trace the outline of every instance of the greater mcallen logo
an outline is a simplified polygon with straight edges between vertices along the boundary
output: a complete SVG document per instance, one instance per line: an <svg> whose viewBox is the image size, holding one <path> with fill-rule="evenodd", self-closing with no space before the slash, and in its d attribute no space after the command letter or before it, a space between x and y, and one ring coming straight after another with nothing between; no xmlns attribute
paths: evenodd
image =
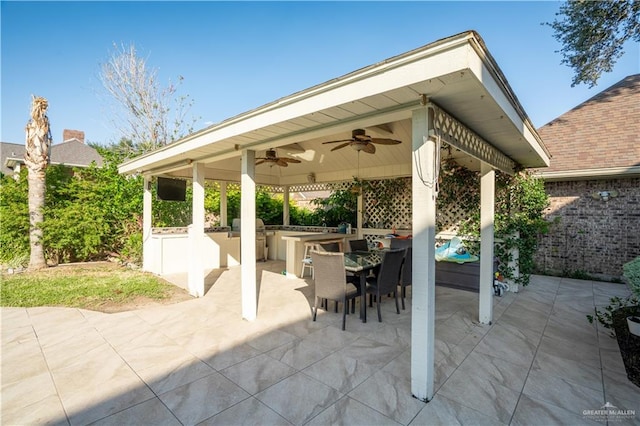
<svg viewBox="0 0 640 426"><path fill-rule="evenodd" d="M592 420L601 421L622 421L631 419L635 418L635 410L630 410L620 409L609 402L608 402L597 410L583 410L583 416L588 418Z"/></svg>

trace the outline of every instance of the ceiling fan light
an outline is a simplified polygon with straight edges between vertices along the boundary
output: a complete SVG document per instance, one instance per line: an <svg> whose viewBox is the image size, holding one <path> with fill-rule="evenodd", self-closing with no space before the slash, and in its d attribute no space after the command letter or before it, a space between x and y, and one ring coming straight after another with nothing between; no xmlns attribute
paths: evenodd
<svg viewBox="0 0 640 426"><path fill-rule="evenodd" d="M353 142L351 145L352 148L357 151L360 151L364 149L366 145L366 143Z"/></svg>

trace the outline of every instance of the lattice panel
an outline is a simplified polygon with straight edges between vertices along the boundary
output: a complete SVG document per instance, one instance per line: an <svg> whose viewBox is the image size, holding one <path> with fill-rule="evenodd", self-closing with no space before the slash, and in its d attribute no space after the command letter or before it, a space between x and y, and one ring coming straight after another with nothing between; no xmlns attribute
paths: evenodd
<svg viewBox="0 0 640 426"><path fill-rule="evenodd" d="M411 178L402 178L398 179L394 179L393 187L394 191L389 191L389 181L381 180L375 180L367 181L363 193L363 204L364 208L363 217L363 226L366 228L389 229L395 227L398 229L411 229L412 225L411 182Z"/></svg>
<svg viewBox="0 0 640 426"><path fill-rule="evenodd" d="M289 187L289 192L312 192L330 190L329 184L321 183L314 183L312 184L304 184L292 186ZM278 186L258 185L262 188L264 188L268 191L274 193L284 193L284 186Z"/></svg>
<svg viewBox="0 0 640 426"><path fill-rule="evenodd" d="M513 174L516 166L512 160L463 124L434 104L430 104L435 113L433 125L437 135L441 137L444 142L448 143L477 158L511 175Z"/></svg>
<svg viewBox="0 0 640 426"><path fill-rule="evenodd" d="M437 232L457 233L461 227L461 225L470 220L470 218L474 213L474 209L469 206L455 204L445 207L447 208L438 208L436 212L436 220Z"/></svg>
<svg viewBox="0 0 640 426"><path fill-rule="evenodd" d="M383 186L385 181L367 181L368 188L363 194L363 202L364 206L363 219L364 228L387 229L412 229L412 221L411 178L406 178L406 185L402 191L398 191L392 198L391 202L381 203L377 195L376 188ZM457 232L464 223L470 220L477 207L455 204L442 208L438 208L436 213L437 227L437 232Z"/></svg>

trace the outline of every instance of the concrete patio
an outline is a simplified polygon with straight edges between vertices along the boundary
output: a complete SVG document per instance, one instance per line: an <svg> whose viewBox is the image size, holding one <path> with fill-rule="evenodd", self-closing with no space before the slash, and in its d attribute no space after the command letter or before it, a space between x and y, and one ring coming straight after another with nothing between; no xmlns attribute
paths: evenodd
<svg viewBox="0 0 640 426"><path fill-rule="evenodd" d="M348 315L346 331L340 331L341 316L331 311L319 314L317 323L311 321L312 280L288 279L281 274L284 262L270 261L260 265L258 320L252 323L241 320L240 267L216 272L207 277L208 291L203 298L172 305L114 314L64 308L2 308L2 425L46 424L261 425L343 424L348 425L500 424L531 425L605 424L608 420L582 414L587 410L598 410L608 402L622 410L635 410L635 418L610 418L608 424L640 424L640 389L627 380L616 341L584 318L597 305L606 305L610 296L627 294L623 285L541 276L532 276L532 283L521 292L494 299L494 322L490 327L477 324L478 294L438 287L436 291L436 395L427 405L410 395L410 351L411 303L397 316L392 302L384 300L382 324L371 313L368 324L361 323L357 315Z"/></svg>

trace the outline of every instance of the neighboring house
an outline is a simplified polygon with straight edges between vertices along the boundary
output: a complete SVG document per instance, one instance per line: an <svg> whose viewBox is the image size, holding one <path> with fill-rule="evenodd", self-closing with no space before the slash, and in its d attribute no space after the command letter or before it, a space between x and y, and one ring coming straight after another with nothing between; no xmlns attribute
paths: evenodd
<svg viewBox="0 0 640 426"><path fill-rule="evenodd" d="M103 162L102 158L95 149L89 146L84 143L84 132L75 130L64 129L63 134L63 143L51 144L50 160L50 164L59 165L65 165L71 167L87 167L94 161L98 166L102 166ZM17 144L0 142L0 172L5 175L12 175L19 172L21 168L24 164L25 144Z"/></svg>
<svg viewBox="0 0 640 426"><path fill-rule="evenodd" d="M548 220L553 221L548 234L540 237L536 263L542 272L580 277L587 275L606 279L617 278L622 275L622 265L640 255L640 74L629 76L537 130L552 155L550 168L536 170L537 174L545 179L545 187L551 202L546 214Z"/></svg>

